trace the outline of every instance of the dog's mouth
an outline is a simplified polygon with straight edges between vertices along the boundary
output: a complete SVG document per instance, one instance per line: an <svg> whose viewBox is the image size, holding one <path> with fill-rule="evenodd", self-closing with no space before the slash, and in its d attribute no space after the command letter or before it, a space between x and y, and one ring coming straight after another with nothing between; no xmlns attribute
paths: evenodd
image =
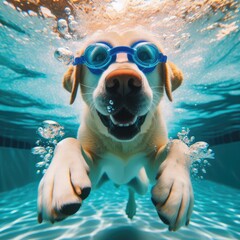
<svg viewBox="0 0 240 240"><path fill-rule="evenodd" d="M131 139L139 133L141 129L141 127L145 120L147 114L146 114L142 116L138 116L133 114L125 108L121 108L117 113L110 115L104 115L97 111L100 118L103 124L108 128L108 132L116 138L120 140L129 140Z"/></svg>

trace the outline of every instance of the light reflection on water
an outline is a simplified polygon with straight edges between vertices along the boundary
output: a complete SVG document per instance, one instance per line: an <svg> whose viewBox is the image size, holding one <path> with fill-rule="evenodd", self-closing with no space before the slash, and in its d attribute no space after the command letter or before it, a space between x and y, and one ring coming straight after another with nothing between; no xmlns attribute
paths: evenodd
<svg viewBox="0 0 240 240"><path fill-rule="evenodd" d="M69 15L64 11L65 5L55 18L49 17L41 18L31 14L25 9L25 13L8 6L5 1L0 2L0 20L3 24L0 30L1 44L2 48L0 54L1 85L0 90L3 110L0 121L2 136L8 136L15 133L28 141L32 141L33 132L38 124L45 119L53 119L61 123L67 123L72 132L78 123L78 117L80 113L79 104L69 105L69 94L61 87L61 79L67 68L53 58L56 49L68 48L74 53L80 48L82 40L85 36L100 29L112 28L116 30L127 28L134 28L139 25L144 27L158 35L159 40L170 60L182 69L185 77L183 85L173 94L174 100L173 104L167 103L166 112L170 135L176 134L180 126L187 126L193 131L195 136L201 135L207 138L211 138L235 131L239 124L235 117L239 115L237 93L239 89L239 14L239 1L235 0L178 1L170 0L161 1L155 0L141 1L137 0L125 1L83 1L75 2L76 4L71 13L79 25L73 32L68 26L68 33L73 37L69 40L64 39L63 34L58 30L57 25L58 20L64 18L68 25L73 19L69 20ZM54 14L54 8L51 9L50 1L46 1L46 5ZM39 8L44 15L48 11L43 8ZM228 121L224 121L225 114L229 114ZM14 100L16 95L19 101ZM15 1L16 6L20 2ZM28 4L24 4L26 9ZM8 121L8 126L4 123Z"/></svg>
<svg viewBox="0 0 240 240"><path fill-rule="evenodd" d="M84 239L107 240L132 239L137 240L156 239L192 239L220 239L239 239L240 209L239 201L240 197L240 191L218 184L206 181L194 182L195 204L193 213L189 227L182 227L178 232L169 232L167 227L159 219L150 199L150 192L144 196L137 196L137 213L133 220L129 220L125 214L125 210L127 199L127 189L123 187L115 189L109 182L101 188L92 192L81 208L76 214L61 222L53 224L47 223L38 224L36 209L37 183L33 183L18 189L0 194L0 239Z"/></svg>

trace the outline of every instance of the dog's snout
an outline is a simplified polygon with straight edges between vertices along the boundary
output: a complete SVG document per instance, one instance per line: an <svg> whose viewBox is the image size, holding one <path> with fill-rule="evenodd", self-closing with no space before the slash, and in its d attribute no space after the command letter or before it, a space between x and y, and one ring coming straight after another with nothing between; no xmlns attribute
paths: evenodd
<svg viewBox="0 0 240 240"><path fill-rule="evenodd" d="M142 87L142 79L140 75L135 71L130 69L119 69L112 72L108 75L107 76L105 80L106 91L111 94L118 93L122 95L134 94L139 93Z"/></svg>

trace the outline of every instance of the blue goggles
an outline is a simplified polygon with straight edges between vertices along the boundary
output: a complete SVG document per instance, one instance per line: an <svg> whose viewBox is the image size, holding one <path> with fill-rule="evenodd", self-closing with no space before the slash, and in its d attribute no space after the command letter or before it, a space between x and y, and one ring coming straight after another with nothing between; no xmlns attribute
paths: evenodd
<svg viewBox="0 0 240 240"><path fill-rule="evenodd" d="M167 56L163 55L154 44L144 41L140 41L135 43L130 47L126 46L122 46L112 47L109 43L105 42L100 42L93 44L89 45L86 49L83 55L74 59L73 65L82 65L82 64L86 65L91 72L95 74L100 74L109 67L109 65L116 61L116 57L118 53L126 53L129 61L135 63L141 71L145 73L152 72L158 63L165 62L167 61Z"/></svg>

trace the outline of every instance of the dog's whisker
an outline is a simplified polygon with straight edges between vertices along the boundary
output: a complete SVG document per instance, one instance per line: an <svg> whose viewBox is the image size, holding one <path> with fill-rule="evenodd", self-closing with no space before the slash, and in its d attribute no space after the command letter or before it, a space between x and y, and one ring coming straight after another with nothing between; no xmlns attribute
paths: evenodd
<svg viewBox="0 0 240 240"><path fill-rule="evenodd" d="M95 87L89 86L85 84L80 83L82 84L79 85L87 88L94 89L95 89Z"/></svg>
<svg viewBox="0 0 240 240"><path fill-rule="evenodd" d="M82 93L81 95L83 96L88 95L92 95L92 93Z"/></svg>
<svg viewBox="0 0 240 240"><path fill-rule="evenodd" d="M161 86L150 86L152 90L153 89L163 89L165 87Z"/></svg>
<svg viewBox="0 0 240 240"><path fill-rule="evenodd" d="M89 107L91 111L94 111L95 109L94 103L92 102Z"/></svg>

